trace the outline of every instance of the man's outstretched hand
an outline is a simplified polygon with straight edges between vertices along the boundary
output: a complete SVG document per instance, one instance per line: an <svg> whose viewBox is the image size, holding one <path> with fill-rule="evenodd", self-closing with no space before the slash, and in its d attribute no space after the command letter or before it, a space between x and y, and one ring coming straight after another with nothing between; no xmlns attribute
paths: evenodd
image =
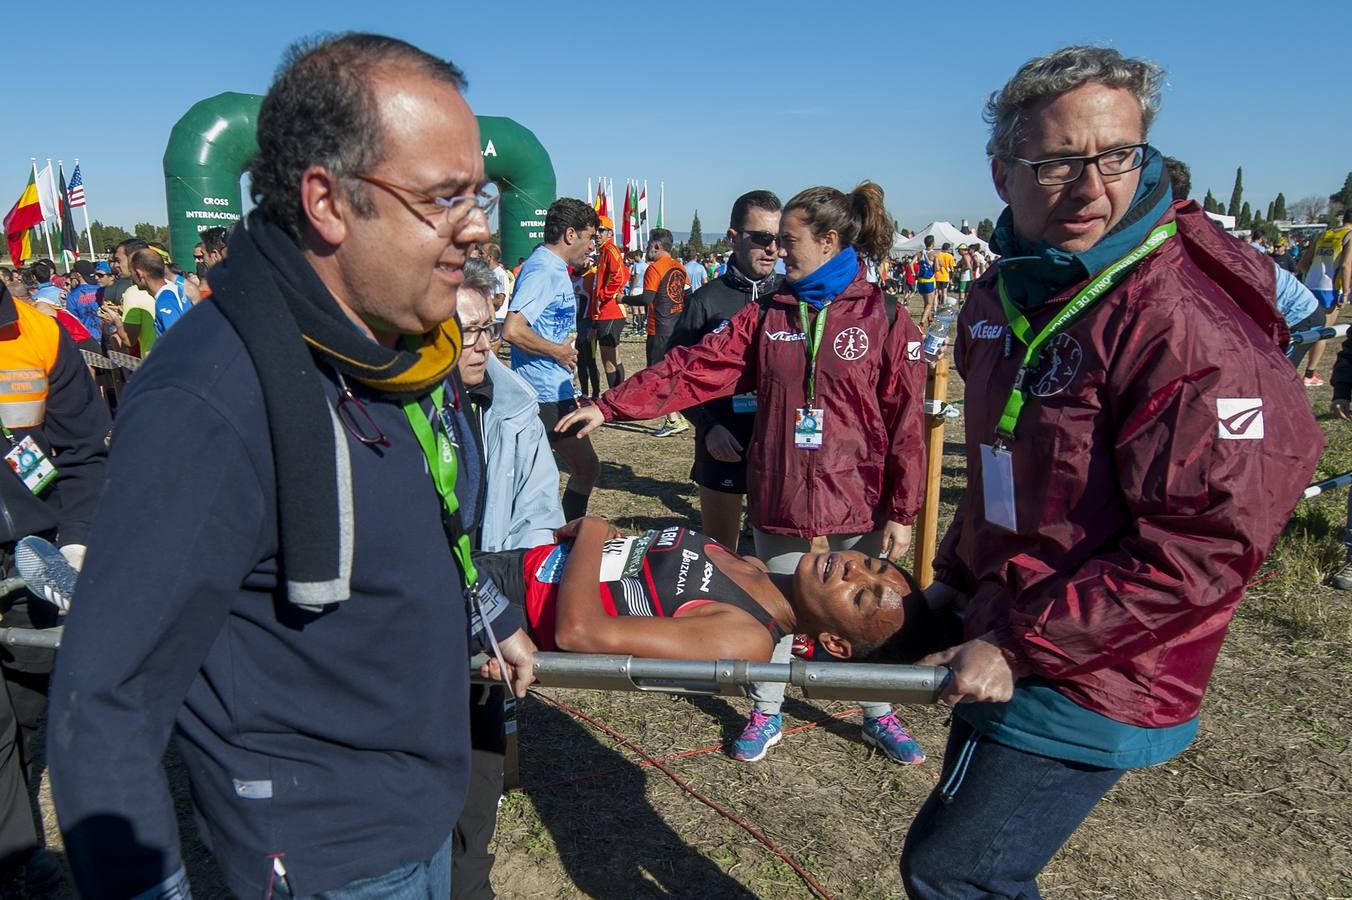
<svg viewBox="0 0 1352 900"><path fill-rule="evenodd" d="M580 406L560 419L553 430L562 434L580 422L584 424L575 436L579 438L586 436L604 423L604 417L600 409L592 404L585 406Z"/></svg>

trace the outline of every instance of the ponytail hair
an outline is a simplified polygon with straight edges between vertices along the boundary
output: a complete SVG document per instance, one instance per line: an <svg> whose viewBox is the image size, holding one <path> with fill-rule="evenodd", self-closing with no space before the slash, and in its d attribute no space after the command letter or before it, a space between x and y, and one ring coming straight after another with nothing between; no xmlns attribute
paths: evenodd
<svg viewBox="0 0 1352 900"><path fill-rule="evenodd" d="M874 182L864 180L848 194L827 186L809 188L795 195L784 207L784 214L797 210L801 212L814 237L820 237L832 229L839 234L842 246L853 245L862 255L877 260L885 259L892 246L895 227L885 208L883 188Z"/></svg>

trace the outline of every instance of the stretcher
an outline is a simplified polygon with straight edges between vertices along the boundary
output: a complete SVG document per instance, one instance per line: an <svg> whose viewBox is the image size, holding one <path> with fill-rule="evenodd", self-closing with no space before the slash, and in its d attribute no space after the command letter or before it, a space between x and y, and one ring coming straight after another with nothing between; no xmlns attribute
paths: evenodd
<svg viewBox="0 0 1352 900"><path fill-rule="evenodd" d="M754 683L780 683L797 686L808 699L886 702L908 704L935 703L949 670L943 667L841 662L822 662L794 659L787 663L752 662L745 660L677 660L640 658L624 655L541 652L535 655L534 673L539 686L610 691L745 696ZM61 646L62 626L39 630L0 626L0 644L55 649ZM469 662L470 679L482 683L491 683L478 673L488 657L480 653ZM22 578L0 580L0 597L24 586Z"/></svg>
<svg viewBox="0 0 1352 900"><path fill-rule="evenodd" d="M538 686L594 690L744 696L755 683L781 683L797 686L808 699L926 704L936 702L949 670L944 667L843 662L820 662L795 659L787 663L764 663L741 660L675 660L640 658L622 655L540 652L535 655L534 675ZM481 654L471 660L471 678L477 682L488 683L478 672L489 657Z"/></svg>

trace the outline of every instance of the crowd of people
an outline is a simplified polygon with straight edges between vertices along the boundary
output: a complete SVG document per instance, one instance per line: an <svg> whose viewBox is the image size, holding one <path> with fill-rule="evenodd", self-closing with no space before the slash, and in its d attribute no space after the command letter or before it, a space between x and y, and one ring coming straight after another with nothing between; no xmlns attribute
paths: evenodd
<svg viewBox="0 0 1352 900"><path fill-rule="evenodd" d="M287 57L257 116L260 152L249 168L256 207L234 231L206 230L186 272L160 247L133 240L60 280L46 260L3 273L0 410L13 478L0 478L5 546L37 534L60 547L46 565L81 570L69 614L22 592L3 598L5 622L42 631L64 622L61 648L0 651L0 862L23 865L34 887L61 877L37 841L25 782L44 705L52 792L77 886L86 897L183 897L190 891L162 754L176 734L202 829L229 889L240 896L492 897L490 843L503 782L505 736L539 648L677 658L873 660L947 666L942 698L955 709L939 782L912 822L899 863L910 897L1037 896L1036 876L1117 779L1180 754L1197 734L1199 709L1231 615L1312 474L1323 441L1284 349L1292 317L1309 318L1281 263L1214 227L1148 140L1163 74L1155 65L1102 48L1070 47L1027 62L988 102L990 174L1005 206L989 246L936 244L893 260L894 228L878 184L806 187L787 200L752 188L730 206L725 258L679 250L670 231L653 228L641 257L616 246L612 223L584 200L563 197L547 207L542 243L510 270L489 233L479 135L458 68L397 39L352 33L297 46ZM951 357L964 382L966 488L935 561L937 581L923 590L903 568L926 487L922 332L901 302L912 290L924 299L923 324L939 305L963 304ZM625 536L588 510L603 469L590 434L610 421L660 419L659 437L691 429L701 519ZM1309 250L1315 300L1336 310L1348 281L1350 216ZM751 713L729 754L754 763L781 739L783 685L756 685ZM913 766L926 756L889 705L865 705L861 737L886 759ZM111 415L77 349L142 359ZM1335 370L1335 410L1352 396L1352 350ZM626 373L620 347L642 334L647 366ZM466 662L481 651L492 686L470 686ZM755 553L737 555L745 515Z"/></svg>

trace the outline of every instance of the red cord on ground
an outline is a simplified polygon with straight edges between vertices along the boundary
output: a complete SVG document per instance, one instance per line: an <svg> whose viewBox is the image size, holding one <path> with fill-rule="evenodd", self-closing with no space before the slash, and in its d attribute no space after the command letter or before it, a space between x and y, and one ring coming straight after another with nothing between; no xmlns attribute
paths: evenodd
<svg viewBox="0 0 1352 900"><path fill-rule="evenodd" d="M649 754L629 739L599 720L544 693L533 691L537 696L571 715L592 725L642 757L646 764L658 769L680 788L692 797L743 829L789 865L808 887L825 900L835 900L800 864L781 849L767 836L729 811L696 791L655 757Z"/></svg>

